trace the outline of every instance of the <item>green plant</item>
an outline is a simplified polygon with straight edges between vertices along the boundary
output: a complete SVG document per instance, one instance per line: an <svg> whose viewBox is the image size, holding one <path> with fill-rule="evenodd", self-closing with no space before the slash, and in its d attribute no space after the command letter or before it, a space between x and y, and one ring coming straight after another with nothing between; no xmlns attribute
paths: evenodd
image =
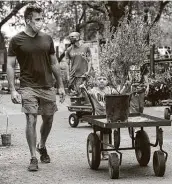
<svg viewBox="0 0 172 184"><path fill-rule="evenodd" d="M133 65L141 66L147 58L148 53L152 44L156 44L160 39L162 34L159 28L158 24L156 24L152 27L143 21L143 15L136 16L130 20L128 18L128 13L121 19L118 27L114 29L110 26L110 22L108 21L105 22L105 29L103 35L104 43L100 45L99 52L100 66L100 70L104 72L107 76L111 85L117 89L117 86L120 86L119 89L122 89L127 79L130 66Z"/></svg>

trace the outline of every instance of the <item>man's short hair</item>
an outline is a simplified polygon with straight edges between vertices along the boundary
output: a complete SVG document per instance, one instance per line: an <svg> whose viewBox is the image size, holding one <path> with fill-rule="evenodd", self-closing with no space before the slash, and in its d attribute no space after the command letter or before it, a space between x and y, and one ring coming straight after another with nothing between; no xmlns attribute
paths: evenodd
<svg viewBox="0 0 172 184"><path fill-rule="evenodd" d="M107 75L103 72L99 72L96 74L96 78L103 77L104 77L108 79Z"/></svg>
<svg viewBox="0 0 172 184"><path fill-rule="evenodd" d="M75 36L80 37L80 33L78 32L73 32L69 34L69 37Z"/></svg>
<svg viewBox="0 0 172 184"><path fill-rule="evenodd" d="M24 15L25 20L28 19L32 19L32 14L33 12L40 13L42 12L42 8L36 5L30 5L28 6L27 6L25 10Z"/></svg>

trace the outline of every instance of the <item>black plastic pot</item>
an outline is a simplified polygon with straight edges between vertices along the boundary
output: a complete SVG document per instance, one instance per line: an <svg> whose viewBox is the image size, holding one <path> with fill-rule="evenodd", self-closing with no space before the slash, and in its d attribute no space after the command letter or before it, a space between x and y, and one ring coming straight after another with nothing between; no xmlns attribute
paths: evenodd
<svg viewBox="0 0 172 184"><path fill-rule="evenodd" d="M2 146L10 146L11 144L11 134L2 134L1 136L2 142Z"/></svg>
<svg viewBox="0 0 172 184"><path fill-rule="evenodd" d="M122 94L117 95L113 94L115 95L107 95L105 96L106 108L106 114L107 120L109 123L118 122L124 122L128 119L129 111L129 107L130 95L126 94L127 95L120 95Z"/></svg>

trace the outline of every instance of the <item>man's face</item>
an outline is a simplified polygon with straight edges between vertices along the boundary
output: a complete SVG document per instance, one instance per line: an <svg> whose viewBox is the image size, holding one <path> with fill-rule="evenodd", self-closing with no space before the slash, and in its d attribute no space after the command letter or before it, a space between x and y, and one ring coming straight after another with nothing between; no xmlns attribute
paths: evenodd
<svg viewBox="0 0 172 184"><path fill-rule="evenodd" d="M99 88L105 88L106 87L108 82L106 77L102 76L101 76L97 78L97 84Z"/></svg>
<svg viewBox="0 0 172 184"><path fill-rule="evenodd" d="M42 29L43 21L43 17L42 13L32 12L32 18L30 19L28 24L29 24L31 28L32 26L32 28L34 32L38 32Z"/></svg>
<svg viewBox="0 0 172 184"><path fill-rule="evenodd" d="M78 40L79 42L79 39L78 35L70 35L70 38L69 36L71 44L75 44Z"/></svg>

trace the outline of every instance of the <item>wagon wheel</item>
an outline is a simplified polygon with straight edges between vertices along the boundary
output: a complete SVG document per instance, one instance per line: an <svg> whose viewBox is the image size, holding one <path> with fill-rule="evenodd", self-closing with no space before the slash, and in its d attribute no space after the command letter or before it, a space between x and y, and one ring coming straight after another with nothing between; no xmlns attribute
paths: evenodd
<svg viewBox="0 0 172 184"><path fill-rule="evenodd" d="M162 177L164 175L166 167L166 162L164 154L162 151L158 150L159 151L155 151L153 157L153 167L155 175L158 176Z"/></svg>
<svg viewBox="0 0 172 184"><path fill-rule="evenodd" d="M146 132L142 130L140 131L138 131L135 138L135 152L138 163L139 161L140 166L147 166L148 162L149 163L151 152L150 145L150 141L148 136Z"/></svg>
<svg viewBox="0 0 172 184"><path fill-rule="evenodd" d="M119 178L120 168L120 163L119 158L117 153L110 153L109 156L109 162L108 160L109 168L109 174L111 179L118 179Z"/></svg>
<svg viewBox="0 0 172 184"><path fill-rule="evenodd" d="M100 145L100 141L98 135L94 133L90 133L87 139L87 157L88 163L91 169L96 170L97 170L100 164L101 156Z"/></svg>
<svg viewBox="0 0 172 184"><path fill-rule="evenodd" d="M78 126L79 122L79 120L78 116L74 113L72 113L69 117L69 125L74 128Z"/></svg>
<svg viewBox="0 0 172 184"><path fill-rule="evenodd" d="M165 108L164 111L164 118L168 120L170 120L170 118L171 112L169 108Z"/></svg>

